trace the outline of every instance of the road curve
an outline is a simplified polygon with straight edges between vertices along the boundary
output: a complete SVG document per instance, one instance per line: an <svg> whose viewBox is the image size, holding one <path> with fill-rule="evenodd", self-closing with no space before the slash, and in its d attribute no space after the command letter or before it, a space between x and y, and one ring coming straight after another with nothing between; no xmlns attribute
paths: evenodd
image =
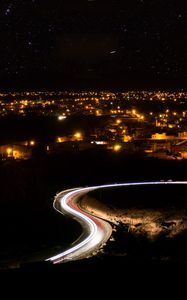
<svg viewBox="0 0 187 300"><path fill-rule="evenodd" d="M69 215L80 223L83 228L83 232L79 239L77 240L75 245L69 249L59 254L49 258L46 260L55 263L61 263L66 261L79 259L87 257L99 248L102 244L106 242L110 236L112 232L112 228L109 223L96 217L91 215L83 210L78 206L80 197L84 195L90 191L96 189L96 187L90 187L88 188L79 188L67 190L57 194L53 205L56 210L63 214Z"/></svg>
<svg viewBox="0 0 187 300"><path fill-rule="evenodd" d="M156 181L152 182L146 182L124 183L119 183L104 185L82 188L76 188L63 191L56 196L53 205L55 209L59 212L63 214L68 215L79 222L83 228L83 232L79 239L75 243L72 247L60 253L45 260L50 261L55 264L58 263L66 262L70 260L75 260L87 257L91 255L100 248L100 246L108 240L112 232L112 228L109 223L82 210L79 203L81 197L89 192L97 189L128 186L144 185L148 185L175 184L187 184L187 181Z"/></svg>

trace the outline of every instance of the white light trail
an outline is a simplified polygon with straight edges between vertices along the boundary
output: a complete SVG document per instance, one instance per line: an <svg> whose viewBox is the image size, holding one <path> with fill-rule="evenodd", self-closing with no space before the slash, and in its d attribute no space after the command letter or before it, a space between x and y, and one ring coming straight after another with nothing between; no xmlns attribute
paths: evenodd
<svg viewBox="0 0 187 300"><path fill-rule="evenodd" d="M76 188L64 191L58 194L56 197L53 205L56 210L63 214L68 214L72 216L78 220L81 224L86 229L87 235L84 239L80 241L74 246L68 249L61 253L46 259L46 261L50 261L54 263L60 263L64 261L79 259L85 257L86 257L92 253L102 245L102 243L106 242L112 233L112 229L110 225L106 222L81 210L77 205L80 196L84 195L90 191L98 189L128 186L151 185L176 184L187 184L187 181L173 181L169 180L167 181L138 182L126 183L119 183L88 187L84 188Z"/></svg>

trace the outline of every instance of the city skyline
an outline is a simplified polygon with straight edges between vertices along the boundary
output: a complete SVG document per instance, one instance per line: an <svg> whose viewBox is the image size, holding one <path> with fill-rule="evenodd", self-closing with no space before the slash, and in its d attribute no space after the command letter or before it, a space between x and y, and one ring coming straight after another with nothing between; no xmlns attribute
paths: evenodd
<svg viewBox="0 0 187 300"><path fill-rule="evenodd" d="M98 90L102 89L119 90L145 90L160 89L164 90L185 89L187 76L186 21L186 10L184 1L149 1L145 0L109 1L85 1L52 1L22 0L17 3L13 1L7 1L2 5L0 10L1 20L0 38L2 46L0 52L1 58L0 81L0 90L68 90L72 89L79 90Z"/></svg>

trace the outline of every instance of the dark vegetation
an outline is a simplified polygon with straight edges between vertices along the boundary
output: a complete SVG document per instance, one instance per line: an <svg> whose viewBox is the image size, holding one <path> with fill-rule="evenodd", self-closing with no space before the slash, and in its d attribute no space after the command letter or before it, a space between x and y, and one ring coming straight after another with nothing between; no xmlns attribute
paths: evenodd
<svg viewBox="0 0 187 300"><path fill-rule="evenodd" d="M117 231L113 233L114 242L109 241L105 248L105 255L110 257L112 256L117 257L121 257L124 263L128 264L131 262L135 262L149 264L171 264L178 263L186 265L187 261L186 253L187 249L187 234L186 230L171 238L167 236L166 232L162 232L158 234L156 238L152 239L148 238L145 232L137 234L128 230L129 229L127 225L122 223L118 225Z"/></svg>

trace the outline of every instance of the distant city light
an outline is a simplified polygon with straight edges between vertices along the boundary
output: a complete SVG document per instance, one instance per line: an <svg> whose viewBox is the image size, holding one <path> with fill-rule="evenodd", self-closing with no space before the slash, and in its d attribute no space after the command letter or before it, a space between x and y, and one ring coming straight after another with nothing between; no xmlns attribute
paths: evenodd
<svg viewBox="0 0 187 300"><path fill-rule="evenodd" d="M12 152L12 148L7 148L7 153L9 156Z"/></svg>
<svg viewBox="0 0 187 300"><path fill-rule="evenodd" d="M121 150L121 145L117 144L115 145L114 146L114 151L119 152L117 151Z"/></svg>
<svg viewBox="0 0 187 300"><path fill-rule="evenodd" d="M66 116L62 115L59 115L58 118L59 121L66 119Z"/></svg>
<svg viewBox="0 0 187 300"><path fill-rule="evenodd" d="M35 141L31 140L30 143L31 146L34 146L35 145Z"/></svg>
<svg viewBox="0 0 187 300"><path fill-rule="evenodd" d="M76 132L74 135L74 138L78 140L82 139L82 134L80 132Z"/></svg>
<svg viewBox="0 0 187 300"><path fill-rule="evenodd" d="M103 145L108 143L105 141L96 141L94 142L98 145Z"/></svg>
<svg viewBox="0 0 187 300"><path fill-rule="evenodd" d="M57 141L59 143L63 142L63 140L60 136L59 138L58 136Z"/></svg>
<svg viewBox="0 0 187 300"><path fill-rule="evenodd" d="M186 146L187 134L187 110L185 106L187 99L187 92L138 91L116 92L101 91L99 92L88 91L78 92L68 91L70 92L25 92L19 93L15 92L5 93L0 92L0 116L19 116L23 117L28 116L35 115L39 117L55 118L59 126L67 117L73 120L74 116L82 116L86 119L95 119L93 129L88 121L81 130L78 123L73 132L71 131L71 127L65 131L60 132L56 131L54 138L55 143L62 143L66 142L70 143L84 141L79 150L83 148L88 148L89 144L93 144L95 148L101 145L107 144L106 148L117 152L125 146L125 150L130 153L137 151L136 142L141 144L141 150L145 153L152 153L157 157L165 159L176 159L175 153L181 152L183 158L187 159L187 150ZM32 156L32 152L29 148L37 146L34 135L32 140L28 137L20 141L12 140L11 144L5 144L0 146L0 154L6 157L26 159ZM50 152L57 150L50 146ZM149 140L154 140L154 143L150 143ZM163 145L157 141L162 140ZM173 105L176 100L178 105ZM6 101L7 97L12 101ZM27 150L22 146L28 146ZM89 129L85 127L89 124Z"/></svg>

